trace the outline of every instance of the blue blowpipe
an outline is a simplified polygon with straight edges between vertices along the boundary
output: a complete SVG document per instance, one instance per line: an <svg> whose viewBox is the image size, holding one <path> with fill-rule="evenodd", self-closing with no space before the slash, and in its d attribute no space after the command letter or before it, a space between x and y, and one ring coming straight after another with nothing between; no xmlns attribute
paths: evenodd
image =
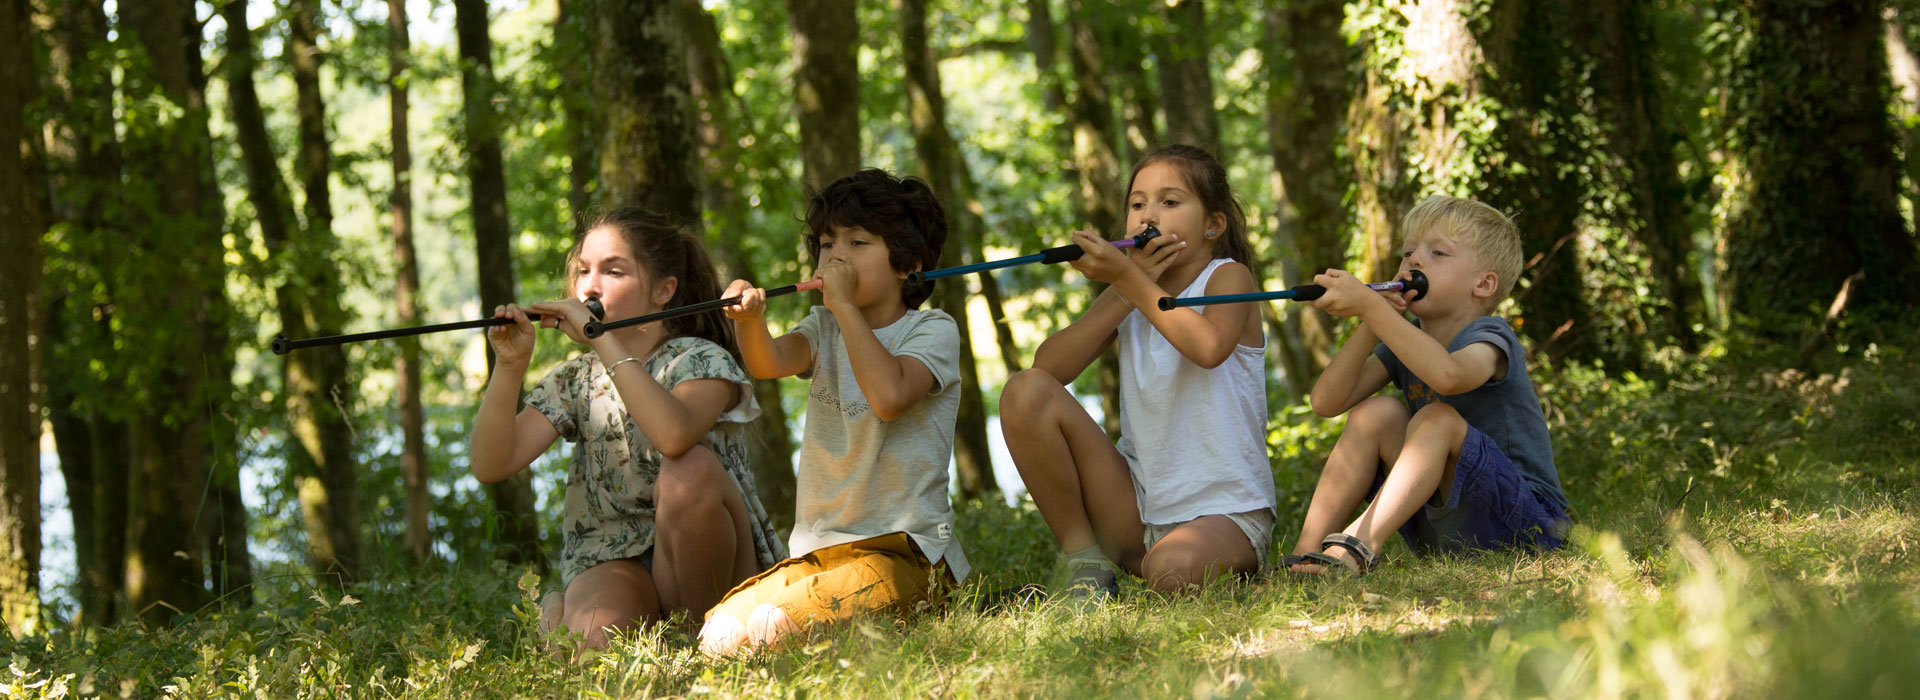
<svg viewBox="0 0 1920 700"><path fill-rule="evenodd" d="M916 271L909 274L907 281L909 285L918 286L931 280L1034 263L1051 264L1079 259L1085 251L1076 244L1046 249L1039 253L1019 257L940 269L926 272ZM1149 224L1141 234L1128 238L1109 242L1114 246L1121 249L1142 247L1149 241L1162 234L1153 226Z"/></svg>
<svg viewBox="0 0 1920 700"><path fill-rule="evenodd" d="M1310 301L1320 298L1326 291L1325 287L1315 284L1297 286L1281 291L1194 297L1185 298L1161 297L1157 306L1162 310L1171 310L1175 308L1216 304L1277 300ZM1414 300L1423 297L1427 290L1428 280L1420 270L1411 270L1408 279L1369 284L1365 286L1376 291L1400 291L1411 290L1415 292Z"/></svg>

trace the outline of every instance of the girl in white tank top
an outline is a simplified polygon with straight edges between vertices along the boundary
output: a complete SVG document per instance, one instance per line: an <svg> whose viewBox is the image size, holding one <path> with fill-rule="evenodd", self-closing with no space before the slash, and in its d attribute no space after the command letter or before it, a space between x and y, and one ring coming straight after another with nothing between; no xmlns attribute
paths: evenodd
<svg viewBox="0 0 1920 700"><path fill-rule="evenodd" d="M1008 447L1033 499L1059 543L1067 564L1070 595L1102 601L1116 593L1118 571L1138 575L1158 591L1180 591L1230 572L1251 573L1261 566L1271 541L1276 496L1265 452L1264 340L1256 305L1234 304L1160 310L1159 297L1231 294L1256 291L1242 211L1227 186L1224 167L1202 149L1175 145L1149 154L1135 168L1127 188L1128 236L1154 226L1163 235L1131 253L1122 253L1094 231L1076 231L1073 238L1085 254L1071 264L1089 279L1110 285L1078 320L1055 333L1036 352L1033 368L1011 377L1002 391L1001 416ZM1121 436L1117 446L1065 387L1117 342L1121 357Z"/></svg>
<svg viewBox="0 0 1920 700"><path fill-rule="evenodd" d="M1237 344L1224 362L1210 370L1189 360L1137 310L1120 323L1117 340L1120 363L1121 435L1116 449L1126 458L1133 477L1143 522L1155 524L1180 524L1202 516L1273 509L1277 498L1264 440L1267 417L1263 347ZM1213 273L1232 259L1214 259L1194 282L1174 296L1182 298L1202 296Z"/></svg>

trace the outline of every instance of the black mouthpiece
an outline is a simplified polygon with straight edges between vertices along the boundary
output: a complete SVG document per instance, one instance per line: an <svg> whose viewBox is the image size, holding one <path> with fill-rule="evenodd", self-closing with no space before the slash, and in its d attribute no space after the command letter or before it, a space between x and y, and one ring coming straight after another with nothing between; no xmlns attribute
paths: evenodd
<svg viewBox="0 0 1920 700"><path fill-rule="evenodd" d="M1417 269L1410 271L1407 283L1407 289L1416 293L1410 301L1419 299L1424 297L1428 290L1428 280L1424 273Z"/></svg>
<svg viewBox="0 0 1920 700"><path fill-rule="evenodd" d="M583 302L596 320L600 320L604 319L605 310L598 296L591 296Z"/></svg>
<svg viewBox="0 0 1920 700"><path fill-rule="evenodd" d="M1134 237L1134 248L1137 250L1142 248L1150 241L1160 236L1161 232L1154 226L1149 224L1142 233Z"/></svg>

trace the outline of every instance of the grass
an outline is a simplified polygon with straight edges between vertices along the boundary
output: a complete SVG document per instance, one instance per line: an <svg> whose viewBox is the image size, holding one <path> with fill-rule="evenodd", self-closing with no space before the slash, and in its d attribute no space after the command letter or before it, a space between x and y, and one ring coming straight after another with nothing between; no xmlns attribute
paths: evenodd
<svg viewBox="0 0 1920 700"><path fill-rule="evenodd" d="M1110 607L1084 614L1046 600L991 612L979 611L981 592L1055 576L1051 542L1036 512L988 501L962 507L962 537L981 574L952 606L908 620L877 618L821 634L794 648L735 661L709 662L692 650L690 622L654 627L578 663L545 654L533 623L536 582L503 568L397 575L302 600L272 601L250 610L208 610L175 629L114 628L0 641L11 669L0 677L4 697L311 697L940 696L1365 697L1415 695L1490 697L1896 697L1920 686L1920 474L1908 456L1920 452L1920 433L1907 399L1920 389L1920 364L1894 348L1858 351L1839 372L1813 377L1751 369L1772 365L1767 357L1674 361L1661 378L1613 377L1583 366L1544 370L1560 468L1579 524L1569 546L1552 554L1510 553L1416 559L1395 543L1383 568L1361 579L1229 581L1188 597L1166 598L1134 588ZM1282 496L1282 546L1289 544L1315 469L1339 426L1285 412L1272 441Z"/></svg>

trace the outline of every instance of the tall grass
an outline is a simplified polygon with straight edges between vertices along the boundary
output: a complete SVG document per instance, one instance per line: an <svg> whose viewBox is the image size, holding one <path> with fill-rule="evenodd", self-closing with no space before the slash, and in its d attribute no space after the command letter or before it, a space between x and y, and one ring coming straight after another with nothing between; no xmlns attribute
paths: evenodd
<svg viewBox="0 0 1920 700"><path fill-rule="evenodd" d="M1579 524L1571 545L1559 551L1415 558L1395 544L1384 567L1361 579L1303 580L1287 575L1217 584L1193 596L1168 598L1131 587L1115 605L1087 613L1043 600L985 609L997 590L1055 576L1052 540L1030 504L963 503L961 535L980 573L950 605L906 619L877 618L825 632L788 649L717 662L692 651L693 621L679 620L623 639L605 652L574 660L551 652L535 626L537 580L507 568L392 574L351 588L237 610L204 610L174 629L120 627L1 640L0 697L311 697L940 696L1365 697L1413 695L1488 697L1904 697L1920 684L1920 501L1915 492L1920 435L1909 397L1920 391L1920 365L1897 349L1872 347L1824 376L1767 371L1774 359L1735 351L1705 362L1674 359L1648 376L1611 376L1589 367L1547 368L1537 373L1549 398L1559 464ZM1280 542L1290 543L1318 465L1339 425L1281 412L1270 441L1282 495Z"/></svg>

